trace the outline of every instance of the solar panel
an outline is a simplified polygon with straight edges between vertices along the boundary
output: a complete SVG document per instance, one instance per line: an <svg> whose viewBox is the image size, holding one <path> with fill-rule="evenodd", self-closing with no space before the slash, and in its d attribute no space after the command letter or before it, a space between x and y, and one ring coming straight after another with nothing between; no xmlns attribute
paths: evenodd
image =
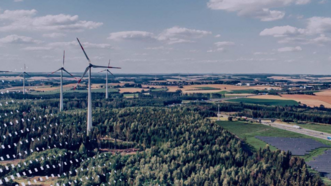
<svg viewBox="0 0 331 186"><path fill-rule="evenodd" d="M296 155L303 156L307 154L311 151L318 148L326 148L330 147L322 143L309 138L298 138L278 137L270 137L260 136L256 136L256 138L261 140L281 150L286 152L289 151L294 155Z"/></svg>
<svg viewBox="0 0 331 186"><path fill-rule="evenodd" d="M331 179L331 150L328 150L324 152L325 153L315 158L311 161L307 163L311 168L323 174L324 174L324 176L330 179Z"/></svg>

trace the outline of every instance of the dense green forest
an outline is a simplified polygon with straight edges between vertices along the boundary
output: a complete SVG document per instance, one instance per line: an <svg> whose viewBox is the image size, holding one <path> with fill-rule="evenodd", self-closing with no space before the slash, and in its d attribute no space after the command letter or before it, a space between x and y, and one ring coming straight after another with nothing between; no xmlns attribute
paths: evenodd
<svg viewBox="0 0 331 186"><path fill-rule="evenodd" d="M213 108L201 105L197 106L192 105L169 108L163 108L164 104L155 107L140 107L154 105L146 102L116 98L108 100L95 100L93 118L94 127L89 139L85 134L86 102L80 99L66 101L68 111L59 113L57 108L58 104L57 100L11 100L7 98L0 109L1 137L1 144L0 153L6 161L18 157L25 158L16 166L10 165L0 166L2 182L8 184L14 184L10 181L6 182L10 175L33 176L57 175L61 178L57 181L62 184L75 183L75 185L99 185L112 183L114 185L238 185L322 185L320 178L310 174L303 159L292 157L290 153L277 151L273 153L267 148L252 153L245 143L213 122L204 118L212 113ZM134 149L138 153L116 154L106 153L115 149Z"/></svg>

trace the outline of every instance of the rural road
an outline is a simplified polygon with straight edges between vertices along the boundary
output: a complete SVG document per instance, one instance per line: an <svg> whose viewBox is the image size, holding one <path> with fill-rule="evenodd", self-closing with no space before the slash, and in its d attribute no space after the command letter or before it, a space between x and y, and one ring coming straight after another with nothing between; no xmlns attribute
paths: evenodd
<svg viewBox="0 0 331 186"><path fill-rule="evenodd" d="M299 129L298 128L294 128L293 125L284 124L275 122L274 123L268 122L262 120L261 123L261 124L266 125L277 128L285 130L302 134L307 135L313 137L322 139L327 140L328 135L329 136L331 137L331 134L329 133L322 132L308 129L303 128Z"/></svg>
<svg viewBox="0 0 331 186"><path fill-rule="evenodd" d="M230 97L226 98L213 99L207 100L211 102L223 101L235 99L248 98L249 97L260 96L258 95L249 95L247 96Z"/></svg>
<svg viewBox="0 0 331 186"><path fill-rule="evenodd" d="M308 129L302 128L301 129L295 128L291 125L276 122L270 123L272 122L263 121L262 119L261 124L262 124L277 128L293 132L302 134L313 137L321 139L328 140L327 137L331 137L331 134L329 133L322 132ZM253 96L232 97L228 98L214 99L210 99L209 101L213 102L230 100L232 99L245 98L255 96L259 96L257 95L251 95Z"/></svg>

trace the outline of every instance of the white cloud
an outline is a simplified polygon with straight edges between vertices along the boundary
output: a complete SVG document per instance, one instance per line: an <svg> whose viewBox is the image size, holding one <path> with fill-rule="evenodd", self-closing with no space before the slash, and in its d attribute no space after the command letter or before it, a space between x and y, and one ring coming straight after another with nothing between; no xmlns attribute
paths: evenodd
<svg viewBox="0 0 331 186"><path fill-rule="evenodd" d="M309 40L305 38L299 37L290 38L292 37L287 37L285 38L284 38L278 41L278 43L283 44L289 43L293 43L308 44L309 42Z"/></svg>
<svg viewBox="0 0 331 186"><path fill-rule="evenodd" d="M296 4L298 5L302 5L310 3L310 0L296 0Z"/></svg>
<svg viewBox="0 0 331 186"><path fill-rule="evenodd" d="M327 0L323 0L319 1L319 4L326 4L327 2Z"/></svg>
<svg viewBox="0 0 331 186"><path fill-rule="evenodd" d="M222 35L218 34L214 36L217 38L220 38L221 36Z"/></svg>
<svg viewBox="0 0 331 186"><path fill-rule="evenodd" d="M51 47L26 47L22 50L33 51L45 51L50 50L53 48Z"/></svg>
<svg viewBox="0 0 331 186"><path fill-rule="evenodd" d="M279 47L278 52L295 52L302 51L302 48L299 46L295 46L297 47L286 47L280 48Z"/></svg>
<svg viewBox="0 0 331 186"><path fill-rule="evenodd" d="M44 34L41 36L48 38L57 38L61 37L66 36L66 34L60 33L46 33L48 34Z"/></svg>
<svg viewBox="0 0 331 186"><path fill-rule="evenodd" d="M106 58L102 56L101 56L93 56L93 59L96 60L102 60Z"/></svg>
<svg viewBox="0 0 331 186"><path fill-rule="evenodd" d="M331 61L331 55L328 59Z"/></svg>
<svg viewBox="0 0 331 186"><path fill-rule="evenodd" d="M255 16L255 17L260 19L262 21L274 21L276 20L283 19L285 15L285 13L281 11L271 10L265 8L264 10L263 8L261 12L257 12Z"/></svg>
<svg viewBox="0 0 331 186"><path fill-rule="evenodd" d="M218 42L214 43L217 47L232 46L236 45L234 44L236 43L228 41L224 41L222 42Z"/></svg>
<svg viewBox="0 0 331 186"><path fill-rule="evenodd" d="M131 40L144 41L148 41L157 40L153 33L142 31L121 31L123 32L118 32L110 33L108 39L113 40Z"/></svg>
<svg viewBox="0 0 331 186"><path fill-rule="evenodd" d="M14 20L23 19L27 17L31 17L35 15L38 12L34 9L30 10L16 10L10 11L12 10L6 10L2 13L0 13L0 20Z"/></svg>
<svg viewBox="0 0 331 186"><path fill-rule="evenodd" d="M157 47L149 47L144 49L151 50L167 50L165 51L173 50L173 48L172 48L161 46Z"/></svg>
<svg viewBox="0 0 331 186"><path fill-rule="evenodd" d="M256 52L252 54L256 55L274 55L275 53L261 52Z"/></svg>
<svg viewBox="0 0 331 186"><path fill-rule="evenodd" d="M330 44L331 42L331 38L324 36L326 35L321 34L320 36L312 39L308 38L300 37L287 37L282 39L278 41L278 43L283 44L293 43L300 44L315 44L320 45L322 46L326 44Z"/></svg>
<svg viewBox="0 0 331 186"><path fill-rule="evenodd" d="M241 58L236 59L236 61L256 61L260 62L267 61L275 61L278 59L272 58L245 58L241 57Z"/></svg>
<svg viewBox="0 0 331 186"><path fill-rule="evenodd" d="M96 48L101 49L112 48L110 44L100 43L94 43L84 42L81 44L83 44L85 48Z"/></svg>
<svg viewBox="0 0 331 186"><path fill-rule="evenodd" d="M206 51L209 53L216 52L224 52L226 50L223 48L218 48L214 50L210 50Z"/></svg>
<svg viewBox="0 0 331 186"><path fill-rule="evenodd" d="M6 21L3 26L0 26L0 31L6 32L13 31L82 31L88 29L93 29L101 26L104 23L90 21L80 20L77 15L72 16L72 15L59 14L57 15L49 15L37 17L36 15L37 11L33 9L34 10L13 10L15 11L6 10L2 13L0 13L0 20Z"/></svg>
<svg viewBox="0 0 331 186"><path fill-rule="evenodd" d="M260 34L260 36L267 36L280 37L295 36L300 35L305 33L305 29L301 29L287 25L288 26L277 26L272 28L266 29L264 29Z"/></svg>
<svg viewBox="0 0 331 186"><path fill-rule="evenodd" d="M215 52L222 52L226 51L226 47L233 46L236 44L233 42L227 41L223 41L221 42L217 42L213 44L216 46L216 49L211 49L207 51L208 53Z"/></svg>
<svg viewBox="0 0 331 186"><path fill-rule="evenodd" d="M264 29L261 33L260 31L260 36L271 36L277 38L281 38L278 42L278 43L283 44L291 43L302 44L315 44L323 46L323 45L331 43L331 38L327 37L325 34L331 33L331 18L327 17L314 17L307 19L307 24L306 28L297 28L292 26L286 25L288 26L277 26L272 28ZM315 35L319 35L319 37L313 38L311 37Z"/></svg>
<svg viewBox="0 0 331 186"><path fill-rule="evenodd" d="M60 47L78 47L78 45L77 41L73 41L69 42L57 42L49 43L48 46L51 47L55 48ZM82 44L84 47L85 48L94 48L101 49L112 48L110 44L100 43L96 43L82 42Z"/></svg>
<svg viewBox="0 0 331 186"><path fill-rule="evenodd" d="M14 0L14 2L23 2L23 0Z"/></svg>
<svg viewBox="0 0 331 186"><path fill-rule="evenodd" d="M162 32L158 37L161 40L166 40L170 38L200 38L204 36L212 34L210 33L212 32L201 30L191 29L180 27L173 27L168 29L167 29Z"/></svg>
<svg viewBox="0 0 331 186"><path fill-rule="evenodd" d="M313 17L308 19L307 20L307 25L305 29L293 27L293 26L286 25L288 26L278 26L271 28L264 29L261 33L260 31L260 36L264 36L283 37L293 37L301 35L313 35L320 34L331 33L331 17Z"/></svg>
<svg viewBox="0 0 331 186"><path fill-rule="evenodd" d="M308 19L307 32L310 34L318 34L331 33L331 17L313 17Z"/></svg>
<svg viewBox="0 0 331 186"><path fill-rule="evenodd" d="M16 35L8 35L8 36L1 38L0 39L0 43L3 44L32 44L41 43L41 41L35 40L33 38L24 36Z"/></svg>
<svg viewBox="0 0 331 186"><path fill-rule="evenodd" d="M262 52L255 52L252 54L257 55L264 55L266 53Z"/></svg>
<svg viewBox="0 0 331 186"><path fill-rule="evenodd" d="M195 42L191 40L201 38L208 35L212 34L211 32L202 30L191 29L180 27L173 27L168 29L167 29L162 32L157 36L158 40L167 42L169 44L188 43L190 43Z"/></svg>
<svg viewBox="0 0 331 186"><path fill-rule="evenodd" d="M127 58L129 59L124 59L120 61L122 62L148 62L151 60L145 59L137 59Z"/></svg>
<svg viewBox="0 0 331 186"><path fill-rule="evenodd" d="M299 19L299 20L304 18L304 16L302 15L297 15L296 18Z"/></svg>
<svg viewBox="0 0 331 186"><path fill-rule="evenodd" d="M197 39L211 34L212 33L208 31L191 29L180 27L171 27L173 28L166 29L158 35L150 32L142 31L126 31L110 33L108 39L120 41L122 40L135 41L161 41L165 42L169 44L186 43L190 43L194 42L193 39Z"/></svg>
<svg viewBox="0 0 331 186"><path fill-rule="evenodd" d="M168 38L166 42L169 44L173 44L186 43L192 43L195 41L188 40L177 38Z"/></svg>
<svg viewBox="0 0 331 186"><path fill-rule="evenodd" d="M321 35L318 37L311 40L310 42L313 43L322 45L331 43L331 38L327 37L326 36L322 34L323 35Z"/></svg>
<svg viewBox="0 0 331 186"><path fill-rule="evenodd" d="M269 10L271 9L284 7L288 6L292 4L300 5L307 4L311 1L309 0L210 0L207 4L208 8L216 10L222 10L230 12L236 12L240 16L244 16L256 18L261 20L262 21L271 21L278 20L284 18L285 14L286 13L281 11L275 10Z"/></svg>

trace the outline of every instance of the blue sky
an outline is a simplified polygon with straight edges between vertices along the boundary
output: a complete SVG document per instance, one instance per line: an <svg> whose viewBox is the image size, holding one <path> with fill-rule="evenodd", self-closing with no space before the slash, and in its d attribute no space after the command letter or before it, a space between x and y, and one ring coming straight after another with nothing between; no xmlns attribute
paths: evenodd
<svg viewBox="0 0 331 186"><path fill-rule="evenodd" d="M123 70L116 70L115 73L272 73L329 74L331 67L331 14L330 10L331 4L330 0L244 0L169 0L165 1L145 0L134 1L130 0L101 0L97 1L79 0L2 0L0 6L0 56L3 70L21 71L25 62L30 72L51 71L57 69L61 64L63 50L66 50L66 67L69 71L76 72L83 71L87 62L75 39L79 37L93 63L105 66L110 58L112 66L121 66Z"/></svg>

